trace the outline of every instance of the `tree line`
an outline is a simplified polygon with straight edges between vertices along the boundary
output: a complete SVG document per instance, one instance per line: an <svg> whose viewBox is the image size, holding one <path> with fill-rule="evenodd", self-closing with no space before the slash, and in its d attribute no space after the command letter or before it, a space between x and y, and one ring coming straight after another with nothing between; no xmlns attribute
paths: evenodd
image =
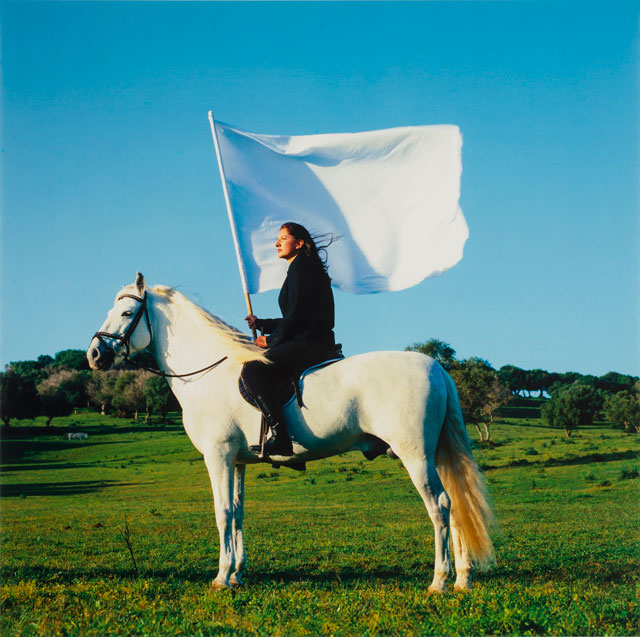
<svg viewBox="0 0 640 637"><path fill-rule="evenodd" d="M490 437L490 428L501 408L516 398L536 396L542 400L541 411L543 419L551 426L564 429L567 436L577 427L591 424L598 418L630 432L640 433L640 379L634 376L611 372L599 377L572 372L557 373L539 369L527 370L511 365L506 365L497 370L486 360L476 357L461 360L456 357L456 351L448 344L437 339L432 339L422 343L415 343L405 349L427 354L439 362L449 373L456 384L465 421L475 426L481 440L487 441Z"/></svg>
<svg viewBox="0 0 640 637"><path fill-rule="evenodd" d="M125 364L122 369L99 372L89 370L85 352L81 350L70 349L61 351L54 357L42 355L35 360L11 362L0 375L0 416L6 427L15 419L46 417L46 426L51 428L53 418L66 416L79 408L93 408L105 415L131 416L137 421L141 412L147 422L153 414L165 419L168 412L180 408L165 379ZM154 361L144 354L146 367Z"/></svg>
<svg viewBox="0 0 640 637"><path fill-rule="evenodd" d="M599 377L571 372L557 373L539 369L525 370L509 364L496 370L487 360L476 357L460 360L450 345L438 339L431 339L422 343L415 343L405 349L427 354L439 362L452 377L457 387L465 421L475 426L480 440L488 441L500 409L515 399L534 396L541 399L543 417L550 426L564 428L568 437L575 427L592 424L596 418L631 432L640 433L640 383L638 377L611 372ZM7 428L12 420L46 416L48 428L52 425L53 418L68 415L78 408L93 408L103 413L138 418L141 412L148 421L154 414L164 419L169 411L179 410L179 405L164 379L126 364L122 369L100 372L90 371L84 350L68 349L51 356L41 355L35 360L11 362L0 375L0 417ZM147 354L142 352L135 359L148 367L152 367L155 361Z"/></svg>

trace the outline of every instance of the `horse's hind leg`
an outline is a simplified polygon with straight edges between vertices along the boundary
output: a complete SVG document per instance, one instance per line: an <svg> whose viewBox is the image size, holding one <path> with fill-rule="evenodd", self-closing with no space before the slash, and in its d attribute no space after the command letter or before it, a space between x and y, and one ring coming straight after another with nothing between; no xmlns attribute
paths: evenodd
<svg viewBox="0 0 640 637"><path fill-rule="evenodd" d="M402 461L425 504L429 515L434 527L435 541L435 554L434 577L428 591L433 592L443 592L451 570L449 543L450 499L443 486L433 460L429 462L424 458L413 460L406 459L400 455Z"/></svg>
<svg viewBox="0 0 640 637"><path fill-rule="evenodd" d="M455 563L456 579L454 587L456 591L468 590L471 577L472 567L468 547L456 520L454 512L451 515L451 529L452 541L455 557Z"/></svg>
<svg viewBox="0 0 640 637"><path fill-rule="evenodd" d="M244 502L244 494L245 464L235 465L234 480L233 511L233 536L235 559L235 572L232 572L229 579L230 584L234 587L242 585L242 575L246 567L246 555L244 543L243 532Z"/></svg>

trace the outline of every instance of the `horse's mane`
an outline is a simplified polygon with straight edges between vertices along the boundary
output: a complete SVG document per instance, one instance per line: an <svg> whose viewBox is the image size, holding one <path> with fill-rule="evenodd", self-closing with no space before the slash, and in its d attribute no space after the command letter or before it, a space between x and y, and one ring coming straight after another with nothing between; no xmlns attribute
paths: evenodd
<svg viewBox="0 0 640 637"><path fill-rule="evenodd" d="M227 356L241 363L256 360L268 362L263 349L257 347L248 336L223 321L183 295L173 288L168 286L157 285L149 288L150 292L165 299L179 310L185 310L193 321L199 325L214 339L219 342Z"/></svg>

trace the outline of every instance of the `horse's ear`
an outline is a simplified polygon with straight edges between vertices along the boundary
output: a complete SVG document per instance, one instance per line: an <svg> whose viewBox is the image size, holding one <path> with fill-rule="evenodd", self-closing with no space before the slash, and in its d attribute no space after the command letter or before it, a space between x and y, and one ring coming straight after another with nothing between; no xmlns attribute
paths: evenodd
<svg viewBox="0 0 640 637"><path fill-rule="evenodd" d="M139 294L141 297L143 293L145 288L145 282L144 277L140 272L136 272L136 279L135 284L137 288Z"/></svg>

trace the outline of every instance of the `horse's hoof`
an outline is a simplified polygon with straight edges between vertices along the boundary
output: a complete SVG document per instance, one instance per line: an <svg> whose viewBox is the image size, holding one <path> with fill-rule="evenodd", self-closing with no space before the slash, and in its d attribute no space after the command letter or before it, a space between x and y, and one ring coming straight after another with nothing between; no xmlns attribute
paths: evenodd
<svg viewBox="0 0 640 637"><path fill-rule="evenodd" d="M428 589L428 594L431 595L442 595L446 593L446 589L443 587L434 587L430 586Z"/></svg>
<svg viewBox="0 0 640 637"><path fill-rule="evenodd" d="M239 575L233 574L232 574L229 579L229 583L232 588L237 588L243 585L243 582Z"/></svg>
<svg viewBox="0 0 640 637"><path fill-rule="evenodd" d="M215 592L226 590L233 590L233 589L231 585L225 582L221 582L218 580L214 579L211 584L211 590Z"/></svg>
<svg viewBox="0 0 640 637"><path fill-rule="evenodd" d="M470 588L470 587L468 583L466 584L455 584L453 588L454 593L455 592L469 592Z"/></svg>

